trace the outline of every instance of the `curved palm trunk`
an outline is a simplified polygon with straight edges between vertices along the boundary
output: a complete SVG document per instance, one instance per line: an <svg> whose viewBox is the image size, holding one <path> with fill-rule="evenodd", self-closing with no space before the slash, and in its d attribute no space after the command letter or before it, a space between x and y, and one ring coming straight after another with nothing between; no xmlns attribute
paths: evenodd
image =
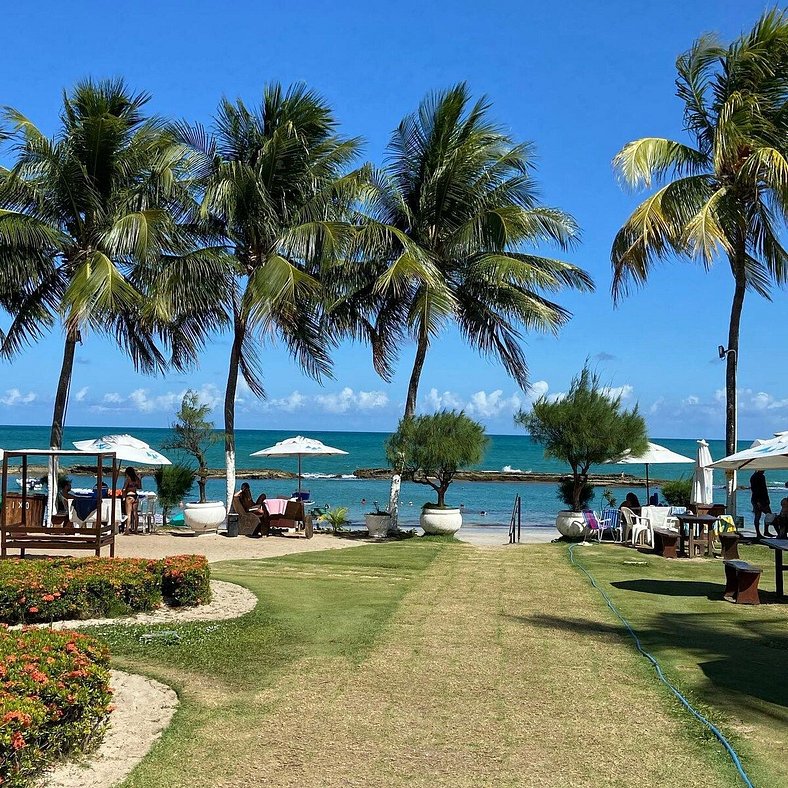
<svg viewBox="0 0 788 788"><path fill-rule="evenodd" d="M242 346L245 334L246 327L236 312L234 322L234 335L229 366L224 405L224 422L226 469L226 496L228 513L232 511L232 503L236 481L235 442L234 428L235 412L235 401Z"/></svg>
<svg viewBox="0 0 788 788"><path fill-rule="evenodd" d="M726 456L737 452L737 372L739 345L740 324L746 289L746 281L743 258L741 264L734 262L733 268L735 275L735 287L730 316L726 363ZM736 516L736 501L737 475L735 471L728 471L726 475L727 496L726 505L729 514Z"/></svg>
<svg viewBox="0 0 788 788"><path fill-rule="evenodd" d="M428 347L428 337L426 332L421 331L418 341L416 354L409 384L404 417L409 418L415 414L418 388L423 367ZM391 515L391 530L396 531L398 524L398 513L399 495L401 483L401 474L395 469L391 483L389 505L388 510Z"/></svg>
<svg viewBox="0 0 788 788"><path fill-rule="evenodd" d="M72 324L67 327L63 358L54 405L50 438L50 448L62 449L64 422L73 370L76 344L79 338L79 332L76 326Z"/></svg>
<svg viewBox="0 0 788 788"><path fill-rule="evenodd" d="M423 367L425 360L428 347L428 338L426 333L422 332L419 337L416 354L409 385L404 415L406 418L411 417L415 414L417 399L417 394Z"/></svg>

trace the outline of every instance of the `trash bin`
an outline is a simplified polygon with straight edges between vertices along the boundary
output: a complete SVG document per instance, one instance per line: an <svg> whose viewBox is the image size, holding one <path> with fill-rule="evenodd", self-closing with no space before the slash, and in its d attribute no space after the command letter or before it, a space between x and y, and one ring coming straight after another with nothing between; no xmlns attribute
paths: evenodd
<svg viewBox="0 0 788 788"><path fill-rule="evenodd" d="M238 537L239 533L239 518L237 514L228 515L227 523L226 536L229 537Z"/></svg>

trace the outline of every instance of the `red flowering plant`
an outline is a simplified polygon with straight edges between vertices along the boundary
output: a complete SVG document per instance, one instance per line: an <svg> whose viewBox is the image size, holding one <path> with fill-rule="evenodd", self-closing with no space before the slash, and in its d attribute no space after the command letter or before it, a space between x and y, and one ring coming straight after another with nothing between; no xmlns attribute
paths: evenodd
<svg viewBox="0 0 788 788"><path fill-rule="evenodd" d="M109 687L109 656L106 648L93 638L69 631L35 630L11 631L0 625L0 784L5 788L19 788L30 785L46 766L65 756L88 751L101 740L111 709L111 691Z"/></svg>
<svg viewBox="0 0 788 788"><path fill-rule="evenodd" d="M196 555L182 555L165 558L162 562L162 593L167 603L176 606L195 606L207 603L211 599L210 582L210 572L206 556Z"/></svg>
<svg viewBox="0 0 788 788"><path fill-rule="evenodd" d="M152 610L161 605L163 596L171 605L197 605L210 600L209 571L207 561L203 556L185 555L162 560L107 558L75 558L23 560L11 559L0 562L0 621L11 624L26 623L43 623L59 620L111 617Z"/></svg>

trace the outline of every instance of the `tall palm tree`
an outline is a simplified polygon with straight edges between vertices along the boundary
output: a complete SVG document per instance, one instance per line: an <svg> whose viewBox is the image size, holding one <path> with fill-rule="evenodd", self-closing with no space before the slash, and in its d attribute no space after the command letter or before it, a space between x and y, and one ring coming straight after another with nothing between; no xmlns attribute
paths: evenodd
<svg viewBox="0 0 788 788"><path fill-rule="evenodd" d="M278 85L266 86L260 107L250 109L241 101L221 101L212 134L199 126L178 126L179 135L202 160L201 186L203 219L224 237L231 253L229 286L224 295L224 305L233 330L224 403L224 424L228 506L235 488L235 403L240 374L255 396L264 397L263 367L259 353L260 344L270 338L282 341L307 374L319 379L331 373L329 351L339 336L326 319L327 311L320 278L331 275L331 269L351 240L352 227L346 220L364 181L363 172L347 170L358 154L359 140L340 137L331 108L318 95L299 84L284 90Z"/></svg>
<svg viewBox="0 0 788 788"><path fill-rule="evenodd" d="M404 413L407 418L415 413L418 388L428 350L447 323L454 322L467 342L484 354L497 358L520 386L527 387L528 368L521 344L523 329L556 331L569 319L569 312L545 295L566 288L589 291L594 287L588 274L574 265L529 251L529 247L550 243L567 250L578 239L578 227L566 212L539 204L533 173L533 149L529 143L517 144L490 119L490 104L485 98L472 102L465 83L427 97L415 113L404 118L390 140L384 169L378 173L368 206L371 229L388 243L375 289L382 305L377 320L379 356L390 357L404 332L417 344Z"/></svg>
<svg viewBox="0 0 788 788"><path fill-rule="evenodd" d="M729 322L726 376L726 453L736 452L736 390L740 324L746 291L750 290L769 299L771 283L783 284L788 274L788 256L779 239L788 219L788 14L775 11L765 13L751 31L726 47L712 37L703 36L677 62L677 95L683 100L685 125L694 145L661 138L644 138L628 143L616 156L613 163L624 182L632 187L651 187L654 183L667 182L638 206L616 236L612 250L614 301L626 294L630 284L644 285L655 262L677 255L701 262L707 270L720 255L727 260L735 283ZM729 481L729 505L734 503L735 475Z"/></svg>
<svg viewBox="0 0 788 788"><path fill-rule="evenodd" d="M181 184L182 156L162 129L162 122L142 115L149 95L131 92L121 80L94 82L86 79L63 97L60 132L51 140L16 109L4 108L5 136L13 142L14 167L0 170L0 306L13 316L9 329L0 335L0 354L9 359L60 321L65 333L64 350L53 413L50 446L60 448L76 347L86 329L112 336L138 369L148 372L163 368L168 361L153 339L158 335L165 340L167 317L158 298L144 296L139 272L167 255L182 261L194 250L193 237L178 226L186 214L188 197ZM202 336L200 325L187 314L182 317L183 336L172 340L175 364L180 367L187 365Z"/></svg>

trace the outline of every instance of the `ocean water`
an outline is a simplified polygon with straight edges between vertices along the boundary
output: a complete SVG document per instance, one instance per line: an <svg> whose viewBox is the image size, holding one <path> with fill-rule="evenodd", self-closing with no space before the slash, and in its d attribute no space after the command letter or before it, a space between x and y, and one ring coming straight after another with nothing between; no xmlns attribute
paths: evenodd
<svg viewBox="0 0 788 788"><path fill-rule="evenodd" d="M386 467L384 446L387 432L309 432L325 444L348 451L347 455L304 458L302 464L304 478L303 487L309 490L315 504L348 507L351 522L363 523L363 514L373 508L376 500L384 507L388 500L389 481L356 479L352 474L356 468ZM464 507L464 522L472 525L498 527L509 523L515 495L521 495L523 504L523 525L533 527L552 527L561 505L556 496L556 485L552 483L484 482L457 482L452 484L447 497L448 503ZM492 435L484 459L477 467L483 470L515 470L559 473L569 471L562 463L544 457L542 448L525 435ZM252 453L294 435L290 432L264 430L239 430L235 436L238 469L270 468L297 471L297 458L250 457ZM50 427L0 426L0 448L10 449L47 447ZM402 486L400 510L403 527L417 524L421 504L433 498L432 489L405 481ZM261 492L271 496L292 493L296 486L296 480L262 480L250 482L255 496ZM112 432L127 432L159 449L169 435L168 429L122 427ZM692 475L692 464L650 466L650 477L669 479ZM66 427L63 448L71 447L73 441L95 438L111 430L87 427ZM698 444L693 440L654 438L656 442L690 458L695 456ZM644 475L643 466L602 465L592 469L598 473ZM769 473L773 504L778 504L788 473ZM224 467L223 441L219 440L208 450L208 463L211 468ZM212 479L208 482L208 497L224 499L224 480ZM724 501L724 478L722 472L715 472L715 500ZM739 514L750 513L749 492L739 494ZM724 441L709 442L713 459L724 456ZM612 494L621 501L629 488L615 487ZM600 508L602 488L598 488L592 506ZM166 449L165 454L173 460L180 459L177 452ZM645 500L645 489L633 488L641 500ZM154 488L153 480L145 479L144 487Z"/></svg>

